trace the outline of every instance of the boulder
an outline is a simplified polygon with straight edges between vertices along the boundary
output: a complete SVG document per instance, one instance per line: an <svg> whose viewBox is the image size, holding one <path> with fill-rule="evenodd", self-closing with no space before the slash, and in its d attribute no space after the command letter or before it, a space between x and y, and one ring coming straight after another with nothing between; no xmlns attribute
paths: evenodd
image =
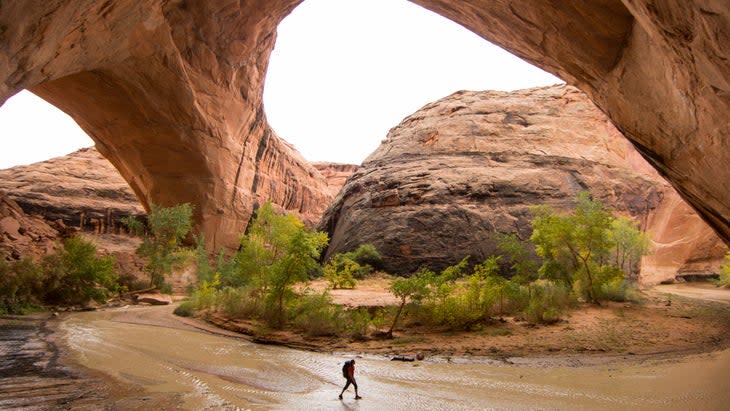
<svg viewBox="0 0 730 411"><path fill-rule="evenodd" d="M168 305L172 303L172 299L170 295L166 294L154 293L143 293L135 295L135 300L137 303L141 303L153 305Z"/></svg>
<svg viewBox="0 0 730 411"><path fill-rule="evenodd" d="M708 226L685 205L673 189L648 165L604 115L581 91L569 86L555 86L510 92L478 92L462 91L425 106L392 129L383 144L365 160L362 166L347 182L320 224L320 228L329 232L331 239L325 258L352 250L362 243L372 243L384 256L384 268L391 273L408 274L423 266L439 271L469 254L474 264L496 253L496 234L512 232L524 241L531 235L529 206L546 204L562 210L572 210L574 197L585 189L614 212L634 217L661 248L661 256L673 253L672 271L657 273L658 260L646 260L644 269L652 282L659 282L691 263L718 264L727 248ZM696 233L681 243L667 238L665 225L671 225L676 233ZM676 218L678 207L684 207L684 219Z"/></svg>
<svg viewBox="0 0 730 411"><path fill-rule="evenodd" d="M0 190L0 258L11 260L16 260L26 257L38 260L39 257L52 251L60 235L56 226L39 217L26 214L17 203Z"/></svg>

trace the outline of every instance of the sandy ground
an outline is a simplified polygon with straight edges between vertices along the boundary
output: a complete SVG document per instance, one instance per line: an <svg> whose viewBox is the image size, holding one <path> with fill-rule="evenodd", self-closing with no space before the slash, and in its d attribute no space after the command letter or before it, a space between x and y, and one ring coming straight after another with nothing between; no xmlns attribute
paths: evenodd
<svg viewBox="0 0 730 411"><path fill-rule="evenodd" d="M730 350L690 355L668 361L651 359L634 364L613 362L605 365L578 367L533 362L514 365L501 361L479 359L446 361L436 358L410 363L391 361L379 355L354 355L350 353L312 352L255 344L240 339L220 336L190 328L189 320L173 316L171 306L130 306L92 312L74 313L62 321L59 327L64 343L79 364L107 377L114 386L137 386L137 390L111 392L98 405L104 404L104 409L214 410L261 409L373 410L406 409L412 410L495 409L613 410L618 409L648 410L724 409L730 399L728 386ZM340 370L343 359L357 357L357 378L363 400L354 400L352 389L340 401L337 397L343 384Z"/></svg>

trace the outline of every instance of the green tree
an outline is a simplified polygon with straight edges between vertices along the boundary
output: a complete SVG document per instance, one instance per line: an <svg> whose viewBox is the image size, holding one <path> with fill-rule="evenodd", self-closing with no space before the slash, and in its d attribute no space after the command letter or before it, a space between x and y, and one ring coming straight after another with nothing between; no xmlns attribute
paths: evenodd
<svg viewBox="0 0 730 411"><path fill-rule="evenodd" d="M403 309L407 303L419 303L424 299L428 297L430 290L429 286L435 283L435 273L427 269L423 269L409 278L400 277L393 280L390 285L389 290L394 296L398 298L400 303L395 314L389 330L387 332L388 337L392 338L394 329L402 313Z"/></svg>
<svg viewBox="0 0 730 411"><path fill-rule="evenodd" d="M319 267L318 260L321 252L328 243L327 233L310 230L296 216L289 214L279 214L275 212L271 203L268 202L258 209L247 233L242 237L240 250L235 256L238 275L241 283L250 284L254 290L252 294L254 298L260 298L264 303L264 317L269 324L276 327L282 327L287 320L286 305L295 295L293 285L299 282L304 282L309 279L309 273Z"/></svg>
<svg viewBox="0 0 730 411"><path fill-rule="evenodd" d="M373 244L368 243L359 245L355 250L344 254L349 258L364 268L355 274L355 278L361 279L370 274L375 269L382 267L382 256Z"/></svg>
<svg viewBox="0 0 730 411"><path fill-rule="evenodd" d="M115 260L110 256L97 257L96 245L78 236L74 236L63 241L62 245L56 252L45 257L42 262L42 266L45 273L44 287L46 292L45 297L46 302L58 304L85 304L92 300L99 302L104 302L111 292L116 291L118 276L114 269Z"/></svg>
<svg viewBox="0 0 730 411"><path fill-rule="evenodd" d="M328 233L312 231L302 227L291 236L285 253L278 261L271 266L269 279L270 285L270 290L267 296L268 307L272 307L274 302L276 308L272 316L268 318L273 326L282 326L286 320L284 302L293 295L293 284L308 280L308 273L318 266L318 260L321 252L328 243Z"/></svg>
<svg viewBox="0 0 730 411"><path fill-rule="evenodd" d="M508 260L513 274L512 281L522 284L531 282L537 279L539 265L535 258L528 248L518 238L515 234L501 234L497 236L497 248Z"/></svg>
<svg viewBox="0 0 730 411"><path fill-rule="evenodd" d="M439 275L438 281L439 283L452 282L464 276L465 272L469 266L469 256L464 256L460 262L454 265L445 268Z"/></svg>
<svg viewBox="0 0 730 411"><path fill-rule="evenodd" d="M41 305L45 289L43 285L44 279L44 274L40 266L36 264L29 258L24 258L18 261L6 261L4 255L0 255L0 314L23 314L27 310L32 309Z"/></svg>
<svg viewBox="0 0 730 411"><path fill-rule="evenodd" d="M143 224L133 217L128 217L122 220L123 224L127 226L131 231L144 236L143 242L137 250L138 255L145 257L147 261L145 269L150 277L150 286L162 288L165 283L165 276L169 275L176 265L184 261L185 257L180 251L182 241L191 230L193 206L188 203L184 203L173 207L162 207L152 204L150 212L147 218L147 232L145 232Z"/></svg>
<svg viewBox="0 0 730 411"><path fill-rule="evenodd" d="M621 216L614 219L609 230L609 238L614 247L610 254L614 265L623 271L626 278L635 282L638 271L637 270L641 257L649 253L650 241L648 236L638 228L638 223L627 217Z"/></svg>
<svg viewBox="0 0 730 411"><path fill-rule="evenodd" d="M577 204L574 213L565 215L558 214L549 207L543 206L532 208L536 216L532 221L533 231L531 239L536 244L536 252L545 260L539 272L546 278L559 280L565 282L579 280L580 289L592 303L599 303L597 292L601 286L596 277L613 244L608 233L613 219L610 213L599 202L592 200L587 192L581 192L576 199Z"/></svg>
<svg viewBox="0 0 730 411"><path fill-rule="evenodd" d="M344 254L336 254L325 266L323 275L333 289L342 288L354 288L357 282L355 278L356 274L364 268L361 265L349 258Z"/></svg>
<svg viewBox="0 0 730 411"><path fill-rule="evenodd" d="M719 280L718 285L730 288L730 251L724 256L724 263L721 267L720 272L720 276Z"/></svg>

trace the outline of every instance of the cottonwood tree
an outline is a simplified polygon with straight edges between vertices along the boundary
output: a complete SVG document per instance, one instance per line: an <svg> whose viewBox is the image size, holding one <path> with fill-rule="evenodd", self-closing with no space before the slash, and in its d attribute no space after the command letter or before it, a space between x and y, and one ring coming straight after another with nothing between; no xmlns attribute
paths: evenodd
<svg viewBox="0 0 730 411"><path fill-rule="evenodd" d="M430 287L435 281L435 273L429 270L424 269L408 278L401 277L392 281L389 288L390 292L399 299L399 305L393 319L393 321L387 333L388 338L392 338L394 329L399 319L406 304L413 302L418 303L427 298L430 291Z"/></svg>
<svg viewBox="0 0 730 411"><path fill-rule="evenodd" d="M258 209L248 232L242 237L241 248L236 256L240 275L243 281L250 284L257 290L256 294L264 300L266 320L273 326L280 327L286 322L286 304L294 295L293 285L307 280L310 273L318 267L318 260L322 250L328 245L327 233L314 231L305 227L302 221L292 214L277 214L269 202Z"/></svg>
<svg viewBox="0 0 730 411"><path fill-rule="evenodd" d="M170 274L175 266L183 261L185 257L179 252L182 241L191 230L193 206L187 202L173 207L163 207L153 204L147 219L147 226L133 217L124 218L122 222L131 232L143 236L143 241L137 250L137 254L148 259L145 268L150 278L150 286L162 289L165 284L165 277Z"/></svg>
<svg viewBox="0 0 730 411"><path fill-rule="evenodd" d="M612 273L603 264L613 246L609 233L613 218L600 202L594 201L587 192L582 192L576 198L576 210L571 214L559 214L549 206L539 206L531 209L536 216L532 221L533 231L531 238L536 247L536 252L545 260L539 271L542 277L576 285L589 301L598 304L600 285L609 280L608 273Z"/></svg>
<svg viewBox="0 0 730 411"><path fill-rule="evenodd" d="M634 281L636 280L637 268L642 256L648 254L650 247L650 241L647 235L638 229L638 223L627 217L621 216L613 220L609 232L609 238L613 245L613 249L610 254L614 265L623 271L626 278Z"/></svg>

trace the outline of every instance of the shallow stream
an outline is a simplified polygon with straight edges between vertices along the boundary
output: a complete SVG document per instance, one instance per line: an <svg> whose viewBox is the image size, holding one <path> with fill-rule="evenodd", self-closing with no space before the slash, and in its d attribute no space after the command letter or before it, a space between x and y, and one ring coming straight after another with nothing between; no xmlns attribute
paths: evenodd
<svg viewBox="0 0 730 411"><path fill-rule="evenodd" d="M169 404L171 409L251 409L378 410L571 409L722 410L730 406L730 350L690 356L674 361L575 367L547 367L459 361L429 360L414 363L394 362L382 357L357 357L356 374L362 400L354 400L351 387L341 402L337 397L343 384L340 364L351 356L340 354L313 353L279 347L258 345L247 341L174 325L175 318L141 324L140 318L161 318L160 310L170 311L170 307L131 307L124 309L73 314L60 325L65 342L82 365L109 375L115 380L141 386L140 396L157 393L174 394L176 404Z"/></svg>

